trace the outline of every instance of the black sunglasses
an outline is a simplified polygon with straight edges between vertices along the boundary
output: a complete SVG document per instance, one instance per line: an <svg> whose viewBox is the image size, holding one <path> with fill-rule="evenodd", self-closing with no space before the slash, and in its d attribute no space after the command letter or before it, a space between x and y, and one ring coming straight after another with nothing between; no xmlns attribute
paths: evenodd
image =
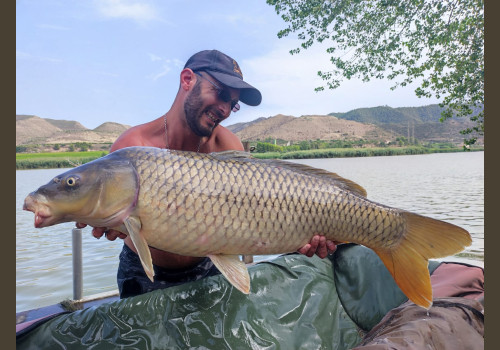
<svg viewBox="0 0 500 350"><path fill-rule="evenodd" d="M220 87L210 80L206 78L198 72L194 72L196 74L207 81L214 86L214 87L217 91L217 94L220 99L224 102L230 102L231 104L231 108L232 112L237 112L240 108L238 101L233 101L228 90Z"/></svg>

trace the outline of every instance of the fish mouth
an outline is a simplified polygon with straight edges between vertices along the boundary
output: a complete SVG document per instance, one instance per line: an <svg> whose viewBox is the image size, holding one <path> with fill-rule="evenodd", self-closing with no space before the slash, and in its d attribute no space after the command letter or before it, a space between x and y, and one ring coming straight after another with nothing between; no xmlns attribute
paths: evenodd
<svg viewBox="0 0 500 350"><path fill-rule="evenodd" d="M50 221L50 216L46 216L35 212L34 226L37 228L41 228L47 226L48 226L47 222Z"/></svg>
<svg viewBox="0 0 500 350"><path fill-rule="evenodd" d="M29 195L25 200L23 206L23 210L29 211L35 213L34 224L35 228L40 228L44 227L49 226L52 216L48 211L50 210L44 206L40 207L41 204L34 199Z"/></svg>

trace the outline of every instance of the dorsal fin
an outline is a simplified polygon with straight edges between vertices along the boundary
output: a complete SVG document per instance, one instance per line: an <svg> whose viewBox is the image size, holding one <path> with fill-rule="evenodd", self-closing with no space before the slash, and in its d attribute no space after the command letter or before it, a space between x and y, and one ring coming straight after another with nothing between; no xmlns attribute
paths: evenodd
<svg viewBox="0 0 500 350"><path fill-rule="evenodd" d="M305 174L320 177L328 178L336 182L341 188L348 190L357 194L361 196L366 197L367 193L365 189L361 186L351 180L345 178L335 173L322 169L315 168L304 164L295 163L277 159L274 159L265 161L275 166L285 167L291 170Z"/></svg>
<svg viewBox="0 0 500 350"><path fill-rule="evenodd" d="M214 152L209 154L215 158L223 161L233 159L244 161L242 160L253 162L267 164L271 166L276 166L288 169L300 173L329 179L335 182L340 187L344 189L355 193L361 196L366 197L367 194L364 188L356 183L348 179L342 177L338 174L321 169L315 168L311 166L291 162L278 159L259 159L255 158L248 152L231 150L231 151Z"/></svg>
<svg viewBox="0 0 500 350"><path fill-rule="evenodd" d="M213 152L209 154L215 158L222 160L235 159L240 159L244 158L249 159L256 159L252 157L251 153L244 151L233 150L229 150L227 151Z"/></svg>

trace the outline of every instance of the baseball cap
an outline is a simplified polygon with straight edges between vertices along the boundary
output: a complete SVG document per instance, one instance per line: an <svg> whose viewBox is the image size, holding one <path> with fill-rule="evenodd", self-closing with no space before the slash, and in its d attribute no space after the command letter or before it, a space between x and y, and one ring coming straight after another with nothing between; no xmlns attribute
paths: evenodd
<svg viewBox="0 0 500 350"><path fill-rule="evenodd" d="M244 103L251 106L256 106L260 104L262 99L260 91L243 80L243 76L240 68L237 62L232 58L217 50L205 50L197 53L190 57L183 68L189 68L194 71L205 71L226 86L232 88L240 90L240 96L239 100Z"/></svg>

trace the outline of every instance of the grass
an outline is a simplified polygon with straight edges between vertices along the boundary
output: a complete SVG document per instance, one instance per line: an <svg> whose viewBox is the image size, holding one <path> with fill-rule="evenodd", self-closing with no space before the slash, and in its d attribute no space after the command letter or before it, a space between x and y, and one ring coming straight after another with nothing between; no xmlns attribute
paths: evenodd
<svg viewBox="0 0 500 350"><path fill-rule="evenodd" d="M300 159L323 158L361 157L380 156L406 155L427 154L431 153L454 152L463 152L463 148L459 147L455 148L442 149L434 148L416 147L401 147L393 148L389 147L379 148L345 148L323 149L298 151L283 153L276 152L256 153L251 153L255 158L264 159Z"/></svg>
<svg viewBox="0 0 500 350"><path fill-rule="evenodd" d="M42 153L16 153L16 170L29 169L54 168L71 168L91 161L99 158L107 154L109 152L101 151L87 151L85 152L64 152Z"/></svg>

